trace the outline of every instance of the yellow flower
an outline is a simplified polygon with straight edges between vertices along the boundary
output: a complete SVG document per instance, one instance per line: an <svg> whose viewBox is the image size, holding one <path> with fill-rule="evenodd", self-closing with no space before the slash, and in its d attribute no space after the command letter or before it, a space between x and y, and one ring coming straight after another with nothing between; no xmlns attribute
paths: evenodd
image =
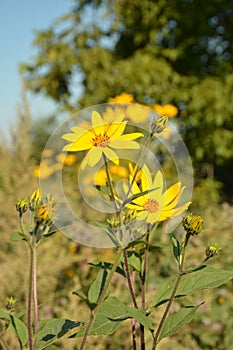
<svg viewBox="0 0 233 350"><path fill-rule="evenodd" d="M125 92L124 92L119 95L115 96L114 98L110 98L109 100L110 104L111 102L128 103L132 103L134 100L133 95Z"/></svg>
<svg viewBox="0 0 233 350"><path fill-rule="evenodd" d="M156 104L155 106L154 104L154 110L158 113L162 115L163 114L167 114L169 118L170 117L176 117L178 113L178 108L175 106L171 104L161 105Z"/></svg>
<svg viewBox="0 0 233 350"><path fill-rule="evenodd" d="M151 112L151 111L149 108L136 103L134 104L128 105L126 109L126 118L130 120L131 122L136 123L143 123L147 121Z"/></svg>
<svg viewBox="0 0 233 350"><path fill-rule="evenodd" d="M133 184L131 190L128 197L139 194L143 192L148 192L134 199L133 199L131 203L127 204L127 207L137 211L137 219L141 220L145 219L147 223L152 224L157 222L166 220L174 216L177 216L187 209L190 204L190 201L177 208L176 207L181 197L185 187L182 187L180 181L170 187L164 192L163 191L164 184L163 179L163 175L159 170L153 180L151 174L146 164L142 167L141 180L141 190L135 181ZM128 192L128 188L124 185L125 194ZM130 183L132 180L132 176L130 176Z"/></svg>
<svg viewBox="0 0 233 350"><path fill-rule="evenodd" d="M70 142L62 149L65 151L74 152L78 151L89 150L82 162L81 167L83 170L86 165L95 166L100 160L102 155L116 164L119 165L119 159L116 153L111 149L137 149L140 147L138 143L131 140L134 140L144 135L141 133L133 133L122 135L125 129L127 121L123 121L123 115L119 115L112 124L104 124L102 117L98 112L94 111L92 114L92 124L93 128L89 130L86 130L79 126L72 127L71 129L73 133L63 135L62 138Z"/></svg>

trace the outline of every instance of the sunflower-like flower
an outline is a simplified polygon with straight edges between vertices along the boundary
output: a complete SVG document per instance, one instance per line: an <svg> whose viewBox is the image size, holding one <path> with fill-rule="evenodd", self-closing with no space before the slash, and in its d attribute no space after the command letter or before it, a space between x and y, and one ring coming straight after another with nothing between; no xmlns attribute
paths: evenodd
<svg viewBox="0 0 233 350"><path fill-rule="evenodd" d="M87 130L79 126L72 127L71 129L74 133L64 134L62 138L70 142L63 149L64 151L75 152L89 150L82 162L81 167L83 170L87 164L92 167L98 163L102 155L116 164L119 165L119 159L116 153L111 149L139 149L139 144L133 140L145 135L141 133L131 133L122 135L125 129L127 121L123 121L124 117L123 114L118 115L116 119L110 124L104 124L102 117L98 112L94 111L92 114L92 123L93 129Z"/></svg>
<svg viewBox="0 0 233 350"><path fill-rule="evenodd" d="M164 183L163 178L161 171L158 171L153 180L149 170L147 166L143 164L141 175L141 184L139 188L138 184L134 181L130 189L130 193L129 193L129 188L125 183L124 187L124 191L128 194L128 198L132 197L133 198L131 202L127 204L127 207L137 211L137 220L146 220L147 223L152 224L160 221L164 221L172 217L177 216L184 212L187 209L191 202L187 202L180 207L176 207L180 199L185 188L184 186L182 187L180 182L176 183L163 192ZM130 176L130 184L132 181L132 176Z"/></svg>

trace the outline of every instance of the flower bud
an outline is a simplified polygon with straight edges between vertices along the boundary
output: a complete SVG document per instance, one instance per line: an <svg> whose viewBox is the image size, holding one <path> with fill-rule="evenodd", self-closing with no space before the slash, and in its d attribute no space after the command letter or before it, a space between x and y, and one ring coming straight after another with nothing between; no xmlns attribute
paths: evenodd
<svg viewBox="0 0 233 350"><path fill-rule="evenodd" d="M54 215L56 202L54 199L50 199L44 204L39 207L37 212L35 216L35 220L38 224L43 225L48 225L48 226L52 224L52 219Z"/></svg>
<svg viewBox="0 0 233 350"><path fill-rule="evenodd" d="M41 192L39 188L37 188L33 193L31 196L30 200L29 201L29 208L31 211L35 211L41 204L42 203L42 199Z"/></svg>
<svg viewBox="0 0 233 350"><path fill-rule="evenodd" d="M16 209L19 213L21 217L28 209L29 204L27 199L21 199L23 200L18 200L16 204Z"/></svg>
<svg viewBox="0 0 233 350"><path fill-rule="evenodd" d="M6 305L6 309L10 312L13 312L15 309L16 299L15 299L12 297L8 298L7 296L7 301L5 307Z"/></svg>
<svg viewBox="0 0 233 350"><path fill-rule="evenodd" d="M200 216L196 216L192 214L187 214L183 219L182 223L185 230L189 235L198 235L203 229L203 218Z"/></svg>
<svg viewBox="0 0 233 350"><path fill-rule="evenodd" d="M166 115L162 115L155 119L153 121L151 125L151 133L153 134L157 133L161 133L167 126L168 120L168 115L164 114Z"/></svg>
<svg viewBox="0 0 233 350"><path fill-rule="evenodd" d="M216 243L211 243L206 249L205 254L206 252L206 256L208 259L216 256L220 254L218 253L221 253L221 248L218 247Z"/></svg>

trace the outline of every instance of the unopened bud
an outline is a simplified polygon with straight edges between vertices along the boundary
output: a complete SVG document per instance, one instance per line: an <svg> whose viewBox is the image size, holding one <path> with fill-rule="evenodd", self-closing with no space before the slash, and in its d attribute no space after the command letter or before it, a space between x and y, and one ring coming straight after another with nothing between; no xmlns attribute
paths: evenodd
<svg viewBox="0 0 233 350"><path fill-rule="evenodd" d="M38 211L35 217L37 223L43 225L50 225L52 224L52 220L55 210L55 203L47 202L39 207Z"/></svg>
<svg viewBox="0 0 233 350"><path fill-rule="evenodd" d="M41 192L39 188L37 188L33 193L31 196L30 200L29 201L29 208L31 211L35 211L41 204L42 203L42 199Z"/></svg>
<svg viewBox="0 0 233 350"><path fill-rule="evenodd" d="M218 247L216 243L211 243L206 249L205 254L206 252L206 257L209 258L215 257L216 256L220 254L221 252L221 248Z"/></svg>
<svg viewBox="0 0 233 350"><path fill-rule="evenodd" d="M19 213L21 217L28 209L29 205L29 204L27 199L21 199L23 200L18 200L16 204L16 209Z"/></svg>
<svg viewBox="0 0 233 350"><path fill-rule="evenodd" d="M185 230L189 235L198 235L203 229L203 218L200 216L195 216L192 214L187 214L183 219L182 223Z"/></svg>
<svg viewBox="0 0 233 350"><path fill-rule="evenodd" d="M5 307L6 305L6 309L10 312L13 312L15 309L16 299L15 299L12 297L8 298L7 297L7 301Z"/></svg>
<svg viewBox="0 0 233 350"><path fill-rule="evenodd" d="M153 134L157 133L161 133L167 126L168 120L168 115L162 115L158 117L159 118L154 119L151 125L151 133Z"/></svg>

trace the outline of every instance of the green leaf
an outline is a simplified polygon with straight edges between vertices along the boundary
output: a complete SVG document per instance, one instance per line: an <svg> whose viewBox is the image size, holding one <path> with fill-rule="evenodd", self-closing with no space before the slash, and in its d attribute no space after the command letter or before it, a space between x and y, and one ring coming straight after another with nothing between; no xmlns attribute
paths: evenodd
<svg viewBox="0 0 233 350"><path fill-rule="evenodd" d="M138 322L142 324L149 329L152 329L152 323L142 311L133 308L123 304L118 298L114 297L110 297L106 299L100 307L97 313L93 324L89 333L89 335L109 335L113 334L124 320L131 318L135 318ZM75 337L80 337L84 335L85 329L83 329L76 333Z"/></svg>
<svg viewBox="0 0 233 350"><path fill-rule="evenodd" d="M18 232L14 234L9 238L13 241L19 241L23 240L28 241L28 237L24 234L20 232Z"/></svg>
<svg viewBox="0 0 233 350"><path fill-rule="evenodd" d="M177 239L173 233L171 235L173 249L173 253L178 263L180 262L181 247L180 243Z"/></svg>
<svg viewBox="0 0 233 350"><path fill-rule="evenodd" d="M85 302L89 305L89 301L87 296L80 290L76 291L73 291L72 294L77 295L79 297Z"/></svg>
<svg viewBox="0 0 233 350"><path fill-rule="evenodd" d="M26 325L18 318L14 316L10 315L10 319L11 323L10 326L15 332L19 340L22 345L23 346L25 346L27 344L28 338L28 333Z"/></svg>
<svg viewBox="0 0 233 350"><path fill-rule="evenodd" d="M88 265L101 268L102 269L106 269L111 270L111 269L113 265L112 263L106 262L94 262L92 263L88 263ZM125 273L123 269L122 268L118 266L119 267L117 267L115 272L125 277Z"/></svg>
<svg viewBox="0 0 233 350"><path fill-rule="evenodd" d="M141 256L138 252L134 251L127 251L128 264L134 269L138 272L140 273L141 272L141 268L142 262ZM124 258L122 256L121 261L124 262Z"/></svg>
<svg viewBox="0 0 233 350"><path fill-rule="evenodd" d="M180 309L180 310L169 316L166 319L159 335L158 341L159 341L164 338L167 337L174 335L179 329L190 322L193 318L196 312L200 305L196 306L188 306Z"/></svg>
<svg viewBox="0 0 233 350"><path fill-rule="evenodd" d="M108 273L107 273L106 269L104 269L99 271L95 280L92 284L88 292L88 299L90 303L90 304L95 305L97 304L100 296L104 287L107 277Z"/></svg>
<svg viewBox="0 0 233 350"><path fill-rule="evenodd" d="M154 191L160 187L155 187L157 188L152 188L152 189L137 193L133 195L128 198L122 203L122 207L120 208L124 208L126 205L127 204L132 202L136 199L147 194L149 194L149 193Z"/></svg>
<svg viewBox="0 0 233 350"><path fill-rule="evenodd" d="M204 266L202 269L185 275L182 278L176 293L176 297L184 296L195 292L201 290L209 288L215 288L227 282L233 278L233 270L220 270L210 267ZM159 285L157 289L154 301L153 306L157 306L167 301L170 297L176 281L176 279L169 281Z"/></svg>
<svg viewBox="0 0 233 350"><path fill-rule="evenodd" d="M4 320L8 320L10 326L14 331L19 340L23 347L27 342L28 336L27 328L23 322L17 317L12 315L5 311L1 309L0 310L0 319Z"/></svg>
<svg viewBox="0 0 233 350"><path fill-rule="evenodd" d="M68 320L69 319L65 319L61 318L63 319L54 319L44 320L39 322L39 330L36 335L37 343L36 349L41 350L46 348L53 343L59 339L67 335L69 331L83 324L84 323Z"/></svg>

